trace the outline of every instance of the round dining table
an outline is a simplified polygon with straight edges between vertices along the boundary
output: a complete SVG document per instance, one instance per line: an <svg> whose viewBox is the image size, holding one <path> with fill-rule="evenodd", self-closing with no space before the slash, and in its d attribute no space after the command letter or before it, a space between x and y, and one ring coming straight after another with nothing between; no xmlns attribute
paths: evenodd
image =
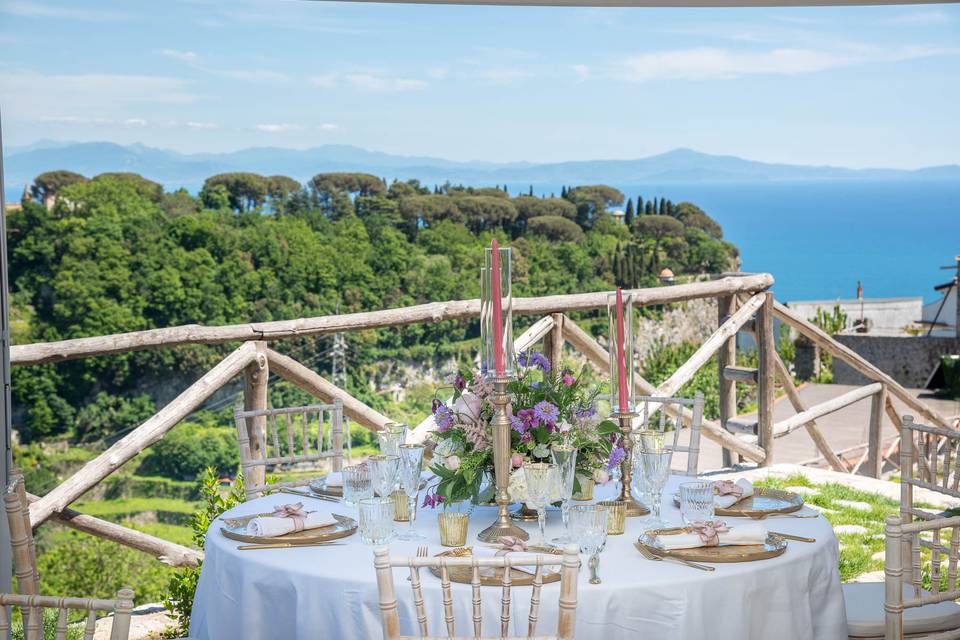
<svg viewBox="0 0 960 640"><path fill-rule="evenodd" d="M601 584L590 584L585 560L579 574L575 637L580 640L846 640L847 630L838 566L838 546L830 524L820 515L815 518L772 517L763 521L769 530L816 539L814 543L788 540L785 552L777 557L752 562L717 564L714 572L705 572L675 562L647 560L633 545L644 529L644 517L627 518L625 534L610 536L600 557ZM372 546L364 544L357 533L330 546L243 551L236 548L241 544L222 535L219 518L207 532L204 561L193 606L189 637L196 640L283 639L288 640L369 640L383 637ZM305 508L358 517L354 507L279 492L244 503L224 514L224 518L272 511L274 505L303 501ZM420 508L415 528L427 537L424 542L391 541L391 556L414 556L419 545L427 545L431 556L442 551L435 512ZM427 570L420 570L429 625L432 635L445 635L440 581ZM401 635L419 635L407 569L397 568L394 577L398 600ZM537 635L555 634L560 583L543 585ZM454 609L458 634L472 636L470 584L454 584ZM487 637L499 634L500 588L482 587L483 632ZM511 634L525 637L531 587L513 587ZM475 544L477 533L496 519L494 507L477 507L471 514L467 545ZM671 499L683 477L673 476L665 489L662 516L667 523L680 524L680 512ZM560 534L561 528L559 511L548 512L547 538ZM613 482L596 488L594 500L611 499L617 490ZM538 535L536 522L522 523L534 542ZM739 518L721 518L733 526ZM817 514L806 506L803 514Z"/></svg>

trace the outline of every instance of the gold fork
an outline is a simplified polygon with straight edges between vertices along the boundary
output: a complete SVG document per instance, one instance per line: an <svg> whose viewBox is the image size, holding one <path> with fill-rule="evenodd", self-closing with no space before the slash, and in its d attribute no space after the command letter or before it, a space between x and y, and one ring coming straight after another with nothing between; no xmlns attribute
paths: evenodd
<svg viewBox="0 0 960 640"><path fill-rule="evenodd" d="M424 558L428 556L428 547L424 545L418 547L416 553L416 557L420 558ZM407 581L411 581L411 577L407 575Z"/></svg>
<svg viewBox="0 0 960 640"><path fill-rule="evenodd" d="M671 560L702 571L711 572L715 570L715 567L698 563L683 559L669 556L663 557L654 554L642 544L639 542L635 542L635 545L639 552L648 560L659 561Z"/></svg>
<svg viewBox="0 0 960 640"><path fill-rule="evenodd" d="M753 519L760 520L764 520L773 517L796 518L806 519L809 518L815 518L819 517L819 514L807 514L785 513L767 513L757 514L747 513L746 515Z"/></svg>

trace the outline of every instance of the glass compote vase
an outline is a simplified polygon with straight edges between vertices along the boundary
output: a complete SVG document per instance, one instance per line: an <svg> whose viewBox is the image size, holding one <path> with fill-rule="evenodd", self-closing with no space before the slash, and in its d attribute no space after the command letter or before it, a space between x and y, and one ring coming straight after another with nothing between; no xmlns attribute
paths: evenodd
<svg viewBox="0 0 960 640"><path fill-rule="evenodd" d="M562 535L552 539L551 543L557 546L562 546L573 541L569 531L569 511L573 494L577 454L577 450L570 446L554 446L551 451L552 460L558 469L560 493L562 497L561 510L563 529Z"/></svg>
<svg viewBox="0 0 960 640"><path fill-rule="evenodd" d="M540 536L538 544L546 547L545 529L546 507L551 501L556 491L558 465L543 463L524 463L523 468L526 489L525 502L537 511Z"/></svg>

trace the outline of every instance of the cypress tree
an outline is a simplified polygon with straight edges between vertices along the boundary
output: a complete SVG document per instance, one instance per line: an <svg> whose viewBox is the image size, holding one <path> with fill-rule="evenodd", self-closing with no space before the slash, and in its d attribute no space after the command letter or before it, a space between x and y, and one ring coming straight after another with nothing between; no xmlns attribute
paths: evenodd
<svg viewBox="0 0 960 640"><path fill-rule="evenodd" d="M658 200L656 197L653 199L652 206L652 212L654 215L658 214L659 210L658 205Z"/></svg>
<svg viewBox="0 0 960 640"><path fill-rule="evenodd" d="M561 198L566 199L567 197L567 191L565 186L562 186L561 191Z"/></svg>
<svg viewBox="0 0 960 640"><path fill-rule="evenodd" d="M648 200L645 204L645 209L644 211L645 215L653 215L653 202Z"/></svg>
<svg viewBox="0 0 960 640"><path fill-rule="evenodd" d="M629 228L632 224L634 216L634 210L633 203L632 199L628 199L624 216L624 222Z"/></svg>
<svg viewBox="0 0 960 640"><path fill-rule="evenodd" d="M637 200L636 211L637 215L643 215L644 209L644 204L642 196L638 195Z"/></svg>
<svg viewBox="0 0 960 640"><path fill-rule="evenodd" d="M534 194L532 183L529 188L529 192L528 195L532 197Z"/></svg>

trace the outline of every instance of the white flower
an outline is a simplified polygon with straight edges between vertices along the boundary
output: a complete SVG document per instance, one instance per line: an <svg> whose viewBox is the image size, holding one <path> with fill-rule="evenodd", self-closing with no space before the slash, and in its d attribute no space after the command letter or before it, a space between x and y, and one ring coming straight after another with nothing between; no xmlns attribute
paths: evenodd
<svg viewBox="0 0 960 640"><path fill-rule="evenodd" d="M557 426L560 433L567 433L572 429L572 425L568 422L564 420L560 422Z"/></svg>
<svg viewBox="0 0 960 640"><path fill-rule="evenodd" d="M544 443L540 443L533 449L532 454L534 457L543 459L549 457L550 453L549 447Z"/></svg>
<svg viewBox="0 0 960 640"><path fill-rule="evenodd" d="M512 471L509 478L508 491L512 501L523 502L526 490L525 476L521 467Z"/></svg>
<svg viewBox="0 0 960 640"><path fill-rule="evenodd" d="M460 414L472 420L476 420L480 417L481 403L481 399L475 394L469 392L465 392L457 399L452 408L455 413Z"/></svg>
<svg viewBox="0 0 960 640"><path fill-rule="evenodd" d="M456 455L453 455L446 457L444 463L447 469L451 471L457 471L459 468L461 463L460 458Z"/></svg>

